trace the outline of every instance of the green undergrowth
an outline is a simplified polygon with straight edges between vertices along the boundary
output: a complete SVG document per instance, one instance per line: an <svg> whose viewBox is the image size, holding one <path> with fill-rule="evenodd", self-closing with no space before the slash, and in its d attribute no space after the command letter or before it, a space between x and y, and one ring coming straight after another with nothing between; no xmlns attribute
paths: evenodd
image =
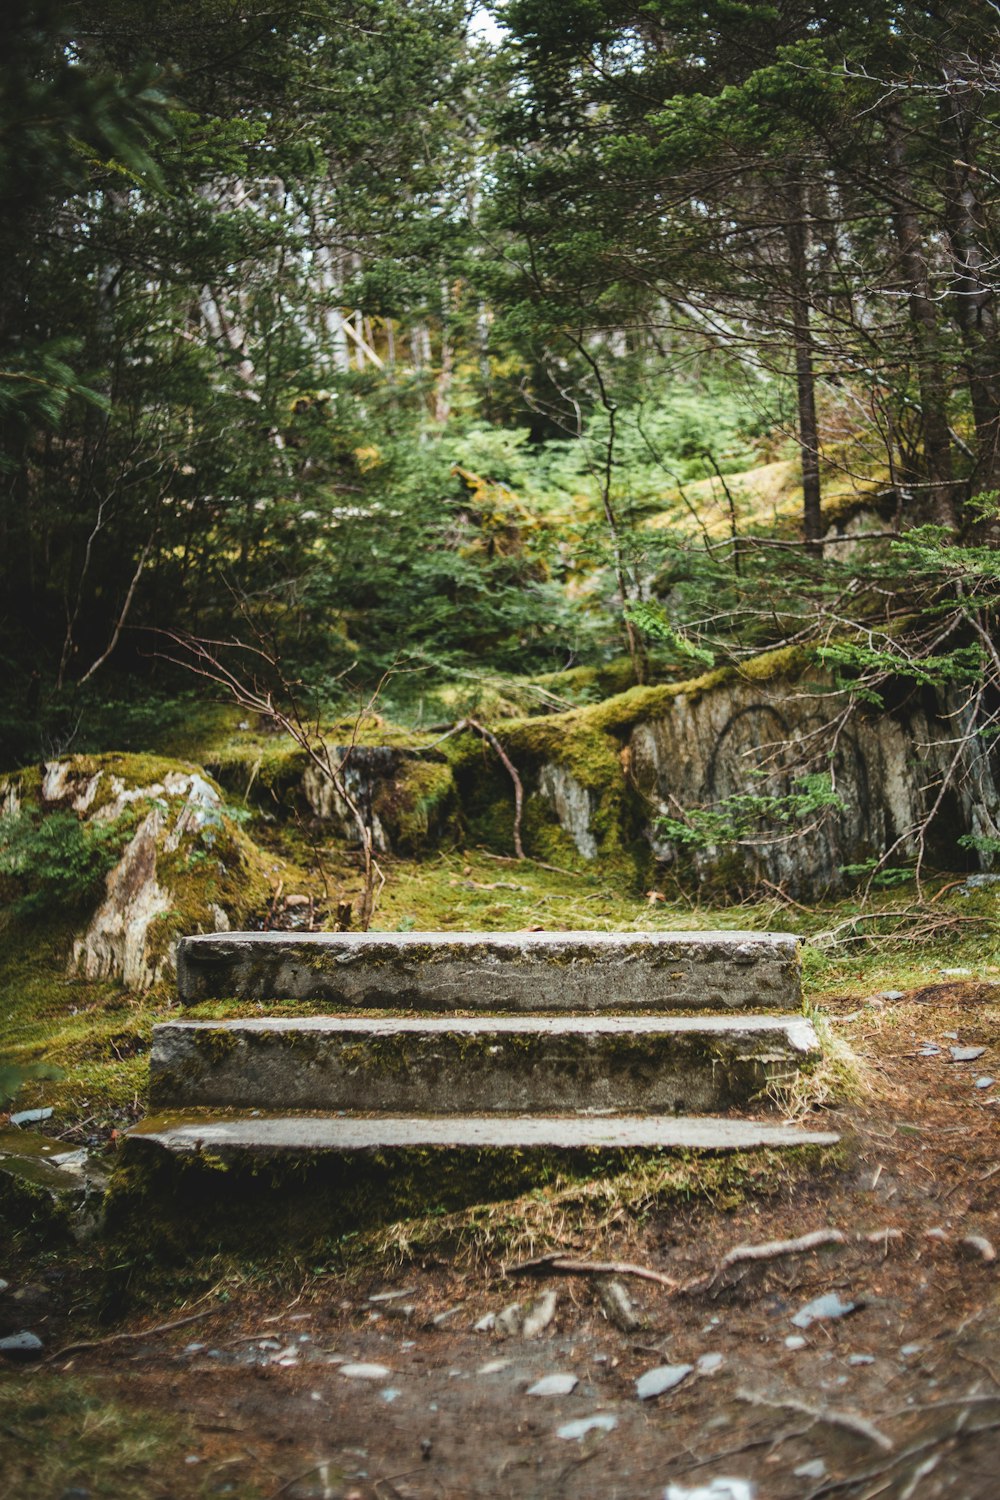
<svg viewBox="0 0 1000 1500"><path fill-rule="evenodd" d="M393 1268L442 1255L455 1256L466 1263L487 1265L547 1253L583 1236L590 1255L599 1258L629 1226L640 1226L683 1207L702 1203L719 1212L735 1212L751 1200L787 1193L796 1183L834 1173L844 1162L844 1147L774 1151L765 1149L712 1156L681 1153L658 1155L636 1153L612 1174L574 1181L561 1176L545 1186L501 1202L478 1204L455 1213L427 1213L339 1241L329 1267L339 1273L377 1263Z"/></svg>
<svg viewBox="0 0 1000 1500"><path fill-rule="evenodd" d="M124 1401L109 1380L64 1372L38 1372L0 1376L0 1430L3 1434L3 1494L53 1498L70 1493L111 1500L147 1500L151 1494L163 1494L163 1474L171 1474L170 1494L194 1499L212 1493L210 1472L194 1473L184 1457L203 1446L197 1430L175 1411L155 1410ZM248 1500L264 1493L254 1485L239 1492Z"/></svg>
<svg viewBox="0 0 1000 1500"><path fill-rule="evenodd" d="M148 1073L148 1051L154 1020L167 1013L172 1002L165 984L139 995L111 981L90 981L70 976L68 967L75 927L65 919L6 924L0 956L0 1051L11 1071L14 1103L19 1110L50 1105L57 1111L51 1129L82 1124L98 1134L131 1122L143 1111Z"/></svg>

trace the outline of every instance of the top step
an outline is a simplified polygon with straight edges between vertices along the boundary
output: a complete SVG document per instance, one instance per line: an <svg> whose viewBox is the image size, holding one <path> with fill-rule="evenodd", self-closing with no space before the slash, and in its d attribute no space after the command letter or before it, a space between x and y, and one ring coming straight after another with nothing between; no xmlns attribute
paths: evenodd
<svg viewBox="0 0 1000 1500"><path fill-rule="evenodd" d="M704 931L700 932L610 933L595 932L219 933L183 938L177 952L178 995L186 1005L216 999L307 1002L327 1008L491 1012L556 1012L617 1010L635 1012L763 1009L795 1012L802 1006L797 938L783 933Z"/></svg>

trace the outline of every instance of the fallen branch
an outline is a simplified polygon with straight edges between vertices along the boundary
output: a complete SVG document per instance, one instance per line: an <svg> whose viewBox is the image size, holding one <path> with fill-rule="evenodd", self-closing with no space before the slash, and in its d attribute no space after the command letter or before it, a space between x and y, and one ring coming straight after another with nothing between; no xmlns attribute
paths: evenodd
<svg viewBox="0 0 1000 1500"><path fill-rule="evenodd" d="M888 1462L840 1479L832 1479L811 1490L806 1500L818 1500L822 1496L843 1490L847 1490L881 1477L905 1462L949 1441L960 1438L964 1440L985 1433L991 1433L1000 1429L1000 1422L986 1423L976 1427L967 1427L961 1417L950 1430L936 1434L897 1453Z"/></svg>
<svg viewBox="0 0 1000 1500"><path fill-rule="evenodd" d="M521 825L523 809L523 786L518 772L496 735L475 719L466 718L456 726L456 733L466 727L474 731L490 744L497 754L511 778L514 786L515 798L515 812L513 824L513 840L516 857L522 861L525 857L521 837Z"/></svg>
<svg viewBox="0 0 1000 1500"><path fill-rule="evenodd" d="M711 1272L696 1277L684 1284L681 1289L685 1294L705 1289L713 1284L732 1266L781 1258L785 1256L806 1253L811 1250L827 1245L846 1243L846 1236L835 1228L814 1231L795 1239L737 1246L728 1252Z"/></svg>
<svg viewBox="0 0 1000 1500"><path fill-rule="evenodd" d="M736 1264L779 1258L788 1255L800 1254L829 1244L844 1244L847 1238L841 1231L834 1229L825 1229L811 1232L795 1239L740 1245L728 1252L720 1262L716 1274Z"/></svg>
<svg viewBox="0 0 1000 1500"><path fill-rule="evenodd" d="M209 1308L200 1312L148 1329L129 1331L113 1334L101 1339L76 1343L66 1346L47 1357L44 1363L51 1363L76 1354L120 1342L138 1340L166 1333L188 1325L221 1311L217 1308Z"/></svg>
<svg viewBox="0 0 1000 1500"><path fill-rule="evenodd" d="M651 1281L672 1290L677 1289L678 1283L666 1275L632 1263L613 1261L586 1261L573 1259L557 1254L552 1254L527 1261L509 1269L508 1276L528 1275L544 1275L548 1273L591 1275L623 1275Z"/></svg>
<svg viewBox="0 0 1000 1500"><path fill-rule="evenodd" d="M737 1398L754 1406L790 1410L806 1415L821 1423L842 1428L866 1439L886 1453L895 1452L895 1442L860 1414L848 1409L837 1409L830 1407L818 1408L790 1396L772 1399L751 1391L741 1390L737 1392Z"/></svg>

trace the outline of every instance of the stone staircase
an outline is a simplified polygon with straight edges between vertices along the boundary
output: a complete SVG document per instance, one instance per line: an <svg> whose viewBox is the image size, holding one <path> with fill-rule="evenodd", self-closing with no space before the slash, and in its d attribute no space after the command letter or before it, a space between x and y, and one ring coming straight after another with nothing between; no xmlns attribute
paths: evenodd
<svg viewBox="0 0 1000 1500"><path fill-rule="evenodd" d="M563 1173L582 1176L626 1170L636 1155L831 1146L838 1138L768 1118L768 1090L819 1060L815 1029L802 1015L796 939L784 934L711 933L214 934L183 939L178 952L178 992L183 1004L230 1000L242 1013L232 1020L178 1020L155 1028L151 1062L150 1116L127 1136L119 1208L153 1201L174 1198L187 1221L222 1243L227 1229L288 1244L353 1230L385 1219L509 1196Z"/></svg>

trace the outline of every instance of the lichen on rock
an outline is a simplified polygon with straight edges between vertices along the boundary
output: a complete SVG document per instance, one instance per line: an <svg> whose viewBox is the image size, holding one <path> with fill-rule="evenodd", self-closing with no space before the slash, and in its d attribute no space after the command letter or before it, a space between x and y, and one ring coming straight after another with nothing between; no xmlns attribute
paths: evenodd
<svg viewBox="0 0 1000 1500"><path fill-rule="evenodd" d="M121 835L112 845L117 856L96 907L81 913L82 927L72 942L69 972L89 980L112 979L141 992L172 972L175 937L185 932L228 930L265 903L269 887L268 860L228 815L219 787L198 767L153 756L110 755L66 756L4 778L0 788L5 815L26 814L39 821L58 812Z"/></svg>

